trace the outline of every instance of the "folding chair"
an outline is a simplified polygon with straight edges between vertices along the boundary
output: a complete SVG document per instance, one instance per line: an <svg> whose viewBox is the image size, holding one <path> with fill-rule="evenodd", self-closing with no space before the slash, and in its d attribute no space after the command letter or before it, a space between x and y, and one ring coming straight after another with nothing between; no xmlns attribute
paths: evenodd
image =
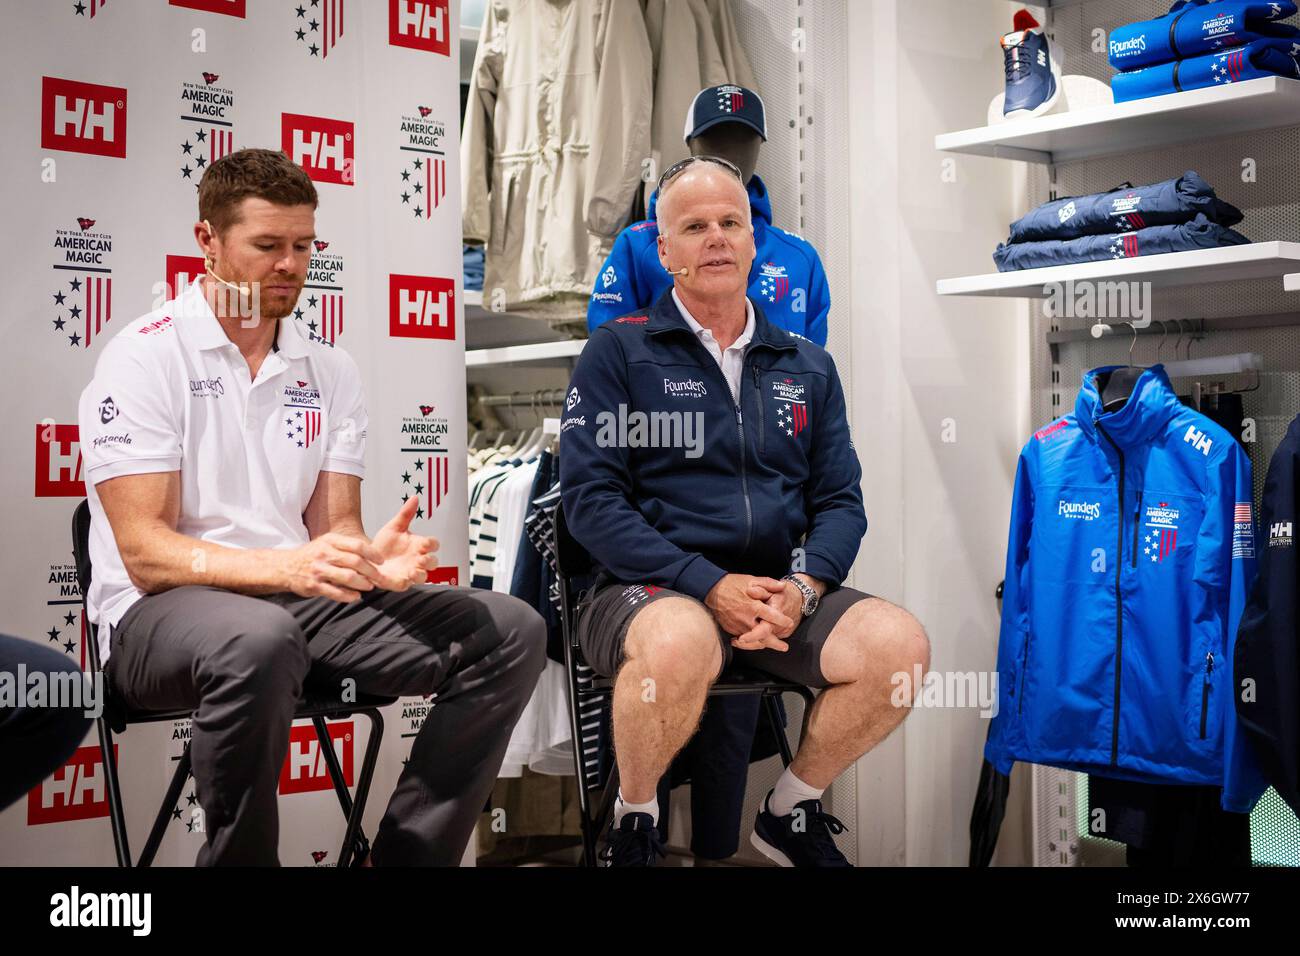
<svg viewBox="0 0 1300 956"><path fill-rule="evenodd" d="M361 827L361 823L383 735L383 720L378 708L394 703L397 698L362 694L353 703L340 703L334 690L329 697L306 688L296 708L293 719L312 719L322 756L347 823L337 866L359 865L369 853L369 844ZM187 740L139 859L132 864L120 790L113 735L123 733L129 725L189 719L193 716L190 710L150 711L132 710L114 696L105 680L105 705L96 723L107 779L107 797L117 860L120 867L150 866L164 835L172 809L178 801L191 768L190 744ZM370 722L370 731L356 786L356 798L351 798L325 720L346 718L356 714L365 716ZM87 620L85 601L93 574L88 550L91 516L88 501L82 500L74 514L72 524L73 548L82 600L82 612L86 625L87 655L92 673L102 673L96 627Z"/></svg>
<svg viewBox="0 0 1300 956"><path fill-rule="evenodd" d="M554 532L561 621L569 692L569 707L585 866L596 866L596 844L610 817L618 786L617 764L613 763L607 780L601 788L598 771L590 769L596 757L591 753L594 727L604 716L598 713L612 700L614 680L597 677L583 660L577 637L578 593L573 581L593 573L593 559L570 533L565 522L562 505L556 505ZM707 697L758 695L762 698L764 714L777 741L783 765L790 766L792 753L777 701L784 692L798 694L804 702L801 736L806 730L815 697L809 688L733 663L709 689Z"/></svg>

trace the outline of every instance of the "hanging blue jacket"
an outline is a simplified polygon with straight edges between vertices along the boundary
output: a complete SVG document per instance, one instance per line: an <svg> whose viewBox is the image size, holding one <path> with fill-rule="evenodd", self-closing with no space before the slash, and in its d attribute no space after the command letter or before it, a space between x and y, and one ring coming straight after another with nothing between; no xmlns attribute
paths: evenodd
<svg viewBox="0 0 1300 956"><path fill-rule="evenodd" d="M1113 98L1117 103L1202 88L1222 86L1270 76L1300 79L1300 33L1294 38L1285 40L1269 39L1257 40L1243 47L1114 75L1111 80Z"/></svg>
<svg viewBox="0 0 1300 956"><path fill-rule="evenodd" d="M1164 17L1117 27L1109 36L1109 61L1115 69L1125 71L1199 56L1250 43L1263 38L1293 39L1300 35L1296 27L1276 22L1297 13L1297 8L1293 0L1220 0L1210 3L1205 0L1179 0Z"/></svg>
<svg viewBox="0 0 1300 956"><path fill-rule="evenodd" d="M1260 512L1260 550L1259 573L1242 619L1235 651L1234 672L1238 686L1248 680L1254 684L1254 693L1236 697L1237 713L1254 744L1266 777L1295 813L1300 816L1300 559L1297 555L1296 531L1300 529L1300 417L1295 418L1269 464Z"/></svg>
<svg viewBox="0 0 1300 956"><path fill-rule="evenodd" d="M1036 433L1021 452L1015 482L998 655L999 709L991 724L984 756L1004 775L1017 760L1134 781L1223 786L1222 807L1238 813L1251 810L1267 786L1234 709L1232 665L1236 632L1255 571L1251 465L1244 451L1229 433L1179 401L1160 364L1141 374L1125 406L1104 414L1096 378L1114 367L1087 372L1074 411Z"/></svg>
<svg viewBox="0 0 1300 956"><path fill-rule="evenodd" d="M772 210L766 186L756 174L748 184L757 257L751 267L748 297L762 306L770 322L780 328L794 332L822 346L826 344L830 294L825 273L816 249L801 237L772 225ZM614 318L652 306L673 281L660 262L657 248L658 228L655 219L658 195L656 190L649 202L649 219L627 227L619 234L607 259L598 274L588 308L588 326L590 331Z"/></svg>

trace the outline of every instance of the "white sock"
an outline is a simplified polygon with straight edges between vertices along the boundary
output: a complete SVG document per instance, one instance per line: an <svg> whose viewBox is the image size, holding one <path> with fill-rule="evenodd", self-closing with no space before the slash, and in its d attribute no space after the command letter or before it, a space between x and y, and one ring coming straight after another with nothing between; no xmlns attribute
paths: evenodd
<svg viewBox="0 0 1300 956"><path fill-rule="evenodd" d="M650 815L654 824L658 825L658 807L657 796L647 803L640 804L626 802L620 789L614 807L613 827L617 829L623 817L629 813L644 813Z"/></svg>
<svg viewBox="0 0 1300 956"><path fill-rule="evenodd" d="M768 800L768 810L778 817L791 814L797 803L807 800L820 799L825 790L811 787L799 778L787 767L777 782L773 791Z"/></svg>

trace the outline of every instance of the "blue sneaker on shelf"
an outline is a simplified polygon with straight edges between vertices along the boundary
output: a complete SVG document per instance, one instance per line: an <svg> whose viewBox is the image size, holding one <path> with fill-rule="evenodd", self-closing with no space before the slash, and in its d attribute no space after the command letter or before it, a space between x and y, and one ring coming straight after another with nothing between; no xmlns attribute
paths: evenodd
<svg viewBox="0 0 1300 956"><path fill-rule="evenodd" d="M784 867L817 868L846 867L852 866L834 843L833 836L843 832L845 828L841 821L823 810L821 800L806 800L796 804L792 813L779 818L769 810L769 802L772 795L770 790L757 817L751 840L752 845L770 860Z"/></svg>
<svg viewBox="0 0 1300 956"><path fill-rule="evenodd" d="M1039 24L1027 10L1021 10L1014 16L1013 31L1003 36L1000 41L1004 55L1006 90L1003 114L1008 119L1040 115L1051 111L1058 103L1061 87L1060 66L1053 57L1048 41Z"/></svg>

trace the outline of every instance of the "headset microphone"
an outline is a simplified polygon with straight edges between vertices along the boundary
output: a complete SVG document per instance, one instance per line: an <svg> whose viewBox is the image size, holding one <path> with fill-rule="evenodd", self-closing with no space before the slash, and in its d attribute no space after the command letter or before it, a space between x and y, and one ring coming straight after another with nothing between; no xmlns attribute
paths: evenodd
<svg viewBox="0 0 1300 956"><path fill-rule="evenodd" d="M683 267L679 270L666 270L670 275L677 276L684 276L689 274L689 267Z"/></svg>

